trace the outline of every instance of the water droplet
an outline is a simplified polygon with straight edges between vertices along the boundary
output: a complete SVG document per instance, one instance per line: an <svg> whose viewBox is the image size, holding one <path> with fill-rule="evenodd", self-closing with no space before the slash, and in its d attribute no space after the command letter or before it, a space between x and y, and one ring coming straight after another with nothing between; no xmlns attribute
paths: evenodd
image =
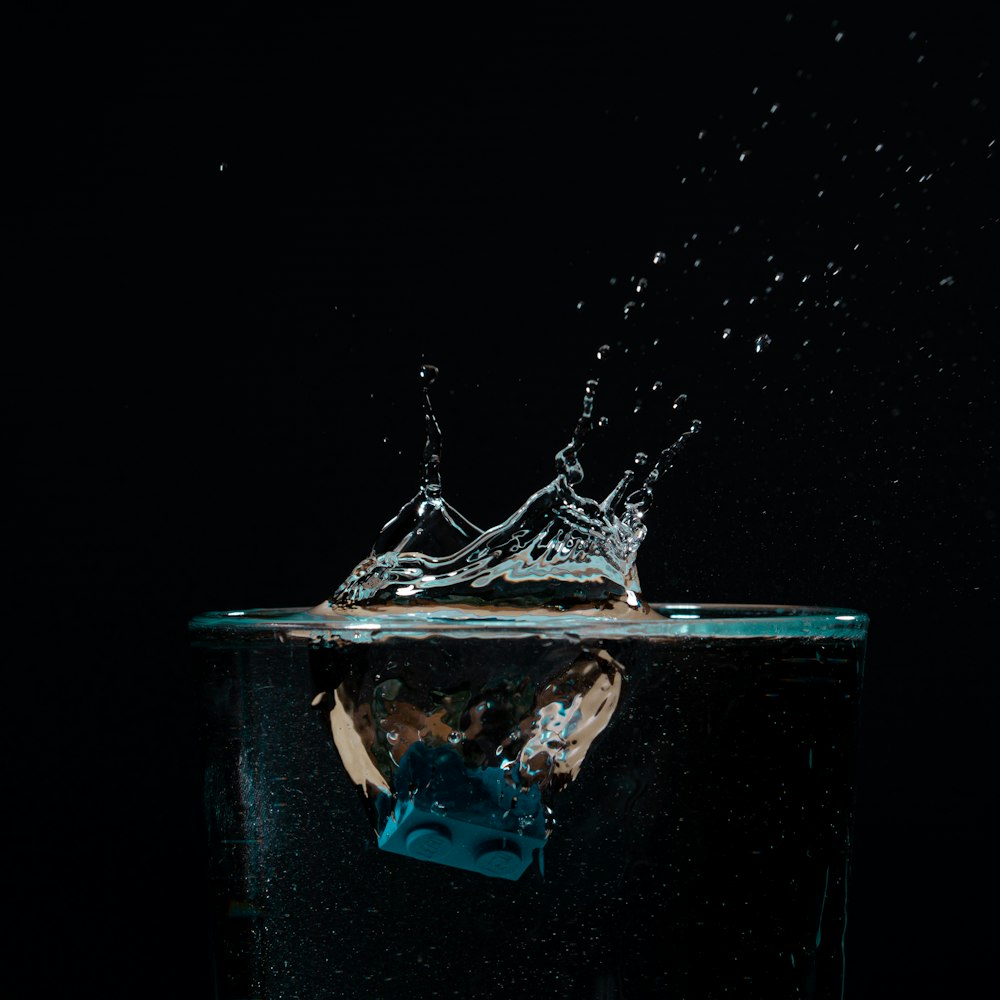
<svg viewBox="0 0 1000 1000"><path fill-rule="evenodd" d="M881 152L884 148L884 144L880 143L875 146L875 152Z"/></svg>
<svg viewBox="0 0 1000 1000"><path fill-rule="evenodd" d="M835 34L835 42L839 44L845 36L844 32L840 31Z"/></svg>
<svg viewBox="0 0 1000 1000"><path fill-rule="evenodd" d="M608 416L601 416L597 422L599 427L603 428L608 426L610 422Z"/></svg>
<svg viewBox="0 0 1000 1000"><path fill-rule="evenodd" d="M658 265L663 263L667 260L667 255L664 251L660 250L655 252L653 256L652 261L654 265Z"/></svg>
<svg viewBox="0 0 1000 1000"><path fill-rule="evenodd" d="M426 382L428 386L432 385L438 376L439 370L436 366L428 364L421 365L420 373L420 377Z"/></svg>
<svg viewBox="0 0 1000 1000"><path fill-rule="evenodd" d="M681 404L687 401L688 397L686 393L680 393L675 399L672 405L672 409L677 409Z"/></svg>
<svg viewBox="0 0 1000 1000"><path fill-rule="evenodd" d="M646 452L638 451L634 458L634 464L641 466L648 464L649 458Z"/></svg>
<svg viewBox="0 0 1000 1000"><path fill-rule="evenodd" d="M773 114L778 111L780 107L780 103L773 103L770 108L770 113Z"/></svg>
<svg viewBox="0 0 1000 1000"><path fill-rule="evenodd" d="M731 328L725 328L722 332L722 339L728 339L732 332Z"/></svg>
<svg viewBox="0 0 1000 1000"><path fill-rule="evenodd" d="M779 283L783 281L785 276L783 272L777 272L774 276L774 282Z"/></svg>
<svg viewBox="0 0 1000 1000"><path fill-rule="evenodd" d="M771 338L768 334L764 334L757 337L755 343L755 352L760 353L773 342Z"/></svg>
<svg viewBox="0 0 1000 1000"><path fill-rule="evenodd" d="M659 391L662 387L663 383L659 379L653 383L652 387L652 391Z"/></svg>
<svg viewBox="0 0 1000 1000"><path fill-rule="evenodd" d="M742 150L739 155L739 162L744 162L750 157L751 151L749 150Z"/></svg>
<svg viewBox="0 0 1000 1000"><path fill-rule="evenodd" d="M602 360L606 359L609 355L611 348L609 344L604 344L598 348L596 356L598 360Z"/></svg>
<svg viewBox="0 0 1000 1000"><path fill-rule="evenodd" d="M448 739L449 743L454 745L460 743L464 740L464 735L460 732L456 731L452 731L449 735Z"/></svg>
<svg viewBox="0 0 1000 1000"><path fill-rule="evenodd" d="M390 743L394 743L398 741L399 737L399 733L396 731L388 731L386 734L386 738Z"/></svg>
<svg viewBox="0 0 1000 1000"><path fill-rule="evenodd" d="M579 300L576 305L576 309L581 311L584 306L584 300Z"/></svg>
<svg viewBox="0 0 1000 1000"><path fill-rule="evenodd" d="M647 286L649 281L644 277L640 277L636 283L635 289L637 293L641 294Z"/></svg>

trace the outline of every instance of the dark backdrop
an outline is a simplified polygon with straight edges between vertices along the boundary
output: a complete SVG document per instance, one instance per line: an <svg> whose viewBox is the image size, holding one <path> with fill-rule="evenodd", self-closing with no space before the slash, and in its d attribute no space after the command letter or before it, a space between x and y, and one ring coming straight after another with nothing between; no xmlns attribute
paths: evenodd
<svg viewBox="0 0 1000 1000"><path fill-rule="evenodd" d="M993 939L985 896L996 840L995 683L991 660L996 504L989 490L995 412L996 68L986 24L960 12L879 20L830 5L741 11L505 6L463 15L345 3L329 14L237 3L116 14L40 13L17 39L9 104L14 133L16 286L25 302L9 334L4 380L13 474L12 549L30 572L10 575L28 605L13 627L11 714L28 732L11 742L9 768L23 782L13 826L31 889L18 910L34 975L63 987L91 985L99 996L208 995L194 681L186 650L185 621L199 610L313 604L332 590L415 486L422 441L416 368L425 360L442 369L435 399L445 434L445 488L452 502L479 524L496 523L551 475L553 453L568 439L586 377L601 377L597 411L610 419L586 447L587 487L600 497L639 448L654 453L697 417L705 426L661 487L639 563L646 592L655 599L827 603L871 612L848 939L848 997L967 995L988 965Z"/></svg>

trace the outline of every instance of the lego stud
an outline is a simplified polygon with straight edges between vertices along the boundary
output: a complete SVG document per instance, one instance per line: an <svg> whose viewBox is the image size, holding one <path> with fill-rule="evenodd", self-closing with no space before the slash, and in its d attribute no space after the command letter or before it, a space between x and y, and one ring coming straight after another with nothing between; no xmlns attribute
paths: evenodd
<svg viewBox="0 0 1000 1000"><path fill-rule="evenodd" d="M516 844L506 839L502 841L493 841L485 845L476 854L476 867L481 873L493 876L506 877L517 877L524 869L521 853Z"/></svg>
<svg viewBox="0 0 1000 1000"><path fill-rule="evenodd" d="M439 858L450 850L452 838L448 830L442 827L427 825L417 827L410 831L406 838L406 851L410 856L423 860L435 860Z"/></svg>

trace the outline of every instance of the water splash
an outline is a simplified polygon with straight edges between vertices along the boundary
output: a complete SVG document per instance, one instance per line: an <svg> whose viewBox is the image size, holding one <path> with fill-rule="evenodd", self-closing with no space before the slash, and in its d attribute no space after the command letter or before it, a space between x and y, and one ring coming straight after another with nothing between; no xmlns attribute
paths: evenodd
<svg viewBox="0 0 1000 1000"><path fill-rule="evenodd" d="M443 499L440 468L442 449L442 434L431 404L430 389L438 375L438 369L432 365L423 365L420 370L423 409L426 433L419 491L397 514L384 525L372 549L372 556L403 551L418 551L430 556L440 556L455 551L481 535L482 531Z"/></svg>
<svg viewBox="0 0 1000 1000"><path fill-rule="evenodd" d="M647 532L643 519L653 501L653 487L700 425L696 420L673 444L665 448L638 488L629 492L636 470L628 468L606 499L600 503L575 491L585 476L579 455L594 424L593 411L598 380L586 382L581 410L570 441L555 455L555 480L532 495L515 513L495 527L482 531L447 502L442 495L440 468L442 437L431 403L429 390L438 372L432 365L421 368L426 435L420 490L383 528L369 556L359 563L330 599L313 610L321 615L343 607L441 604L508 605L578 611L587 607L626 614L645 613L635 562L638 549Z"/></svg>

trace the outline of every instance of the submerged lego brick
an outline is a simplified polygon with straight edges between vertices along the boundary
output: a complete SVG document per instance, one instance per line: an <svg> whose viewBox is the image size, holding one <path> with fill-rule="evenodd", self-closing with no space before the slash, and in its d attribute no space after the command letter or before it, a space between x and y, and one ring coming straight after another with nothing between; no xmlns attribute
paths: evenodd
<svg viewBox="0 0 1000 1000"><path fill-rule="evenodd" d="M379 800L379 847L388 851L496 877L517 880L545 846L546 830L539 787L519 788L503 766L485 767L467 766L460 754L450 747L430 747L418 741L405 752L394 777L394 796Z"/></svg>
<svg viewBox="0 0 1000 1000"><path fill-rule="evenodd" d="M412 800L397 803L395 813L389 817L378 841L379 848L424 861L430 861L495 877L518 880L531 862L535 851L542 852L545 842L545 837L505 832L421 808Z"/></svg>

